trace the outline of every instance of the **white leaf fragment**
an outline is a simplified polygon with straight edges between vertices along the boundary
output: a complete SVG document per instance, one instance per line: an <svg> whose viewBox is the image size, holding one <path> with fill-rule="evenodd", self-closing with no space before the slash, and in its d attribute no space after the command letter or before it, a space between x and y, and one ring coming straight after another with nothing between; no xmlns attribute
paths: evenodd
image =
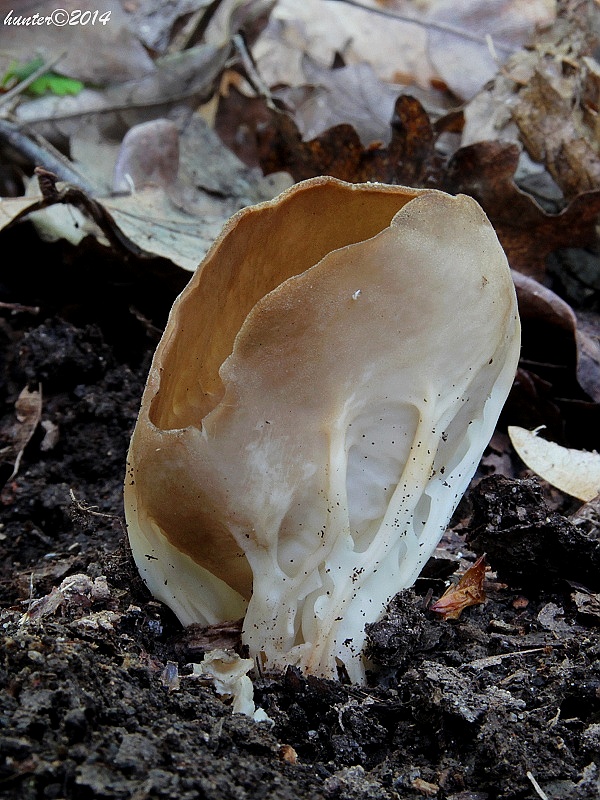
<svg viewBox="0 0 600 800"><path fill-rule="evenodd" d="M516 426L509 426L508 431L513 447L523 462L539 476L558 489L585 502L590 501L600 493L600 453L590 452L567 448L539 437L537 429L532 431Z"/></svg>

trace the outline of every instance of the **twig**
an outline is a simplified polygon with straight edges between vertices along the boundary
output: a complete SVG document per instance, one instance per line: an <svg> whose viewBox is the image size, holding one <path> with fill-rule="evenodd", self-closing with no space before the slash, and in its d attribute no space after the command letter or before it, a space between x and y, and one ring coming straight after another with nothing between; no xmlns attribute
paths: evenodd
<svg viewBox="0 0 600 800"><path fill-rule="evenodd" d="M184 25L180 32L175 35L171 43L168 45L166 53L169 54L178 53L191 47L200 42L211 20L221 3L221 0L213 0L213 2L198 9L188 20Z"/></svg>
<svg viewBox="0 0 600 800"><path fill-rule="evenodd" d="M72 488L69 491L73 503L80 512L99 517L111 519L116 519L120 521L120 517L116 514L103 513L96 510L97 506L86 505L81 501L77 499Z"/></svg>
<svg viewBox="0 0 600 800"><path fill-rule="evenodd" d="M14 303L0 302L0 309L4 309L9 310L13 312L22 312L34 314L37 314L41 311L39 307L32 306L28 306L18 303Z"/></svg>
<svg viewBox="0 0 600 800"><path fill-rule="evenodd" d="M97 190L76 170L71 162L42 137L37 134L25 132L17 125L4 119L0 119L0 137L34 164L42 166L49 171L55 174L59 180L74 184L92 196Z"/></svg>
<svg viewBox="0 0 600 800"><path fill-rule="evenodd" d="M87 195L80 187L68 185L59 189L54 184L58 176L54 176L54 183L47 172L36 167L36 173L44 175L43 186L47 194L21 211L5 226L5 230L15 226L33 212L43 210L56 204L62 204L71 205L77 208L98 226L116 251L127 256L148 257L148 253L140 248L123 233L111 215L103 205Z"/></svg>
<svg viewBox="0 0 600 800"><path fill-rule="evenodd" d="M49 61L44 63L30 75L4 94L0 96L0 107L7 104L15 97L19 95L39 77L47 72L61 60L66 55L66 51Z"/></svg>
<svg viewBox="0 0 600 800"><path fill-rule="evenodd" d="M391 12L381 8L369 7L363 5L355 0L336 0L345 3L354 7L399 21L417 25L426 28L449 34L464 39L488 46L488 36L482 36L454 26L444 23L436 22L432 20L421 20L408 16ZM512 54L518 48L508 45L497 43L495 45L496 50L504 53L508 55Z"/></svg>
<svg viewBox="0 0 600 800"><path fill-rule="evenodd" d="M510 652L502 654L480 658L469 662L466 666L475 669L484 669L490 666L495 666L501 663L502 660L516 656L525 655L544 651L546 647L538 647L530 649ZM551 645L554 647L557 645Z"/></svg>
<svg viewBox="0 0 600 800"><path fill-rule="evenodd" d="M534 789L540 798L542 800L549 800L548 796L542 789L531 772L532 771L527 771L526 775L532 784Z"/></svg>
<svg viewBox="0 0 600 800"><path fill-rule="evenodd" d="M244 38L240 33L236 33L232 38L233 43L238 52L248 79L258 93L265 101L269 108L276 110L270 90L260 75L249 50L246 45Z"/></svg>

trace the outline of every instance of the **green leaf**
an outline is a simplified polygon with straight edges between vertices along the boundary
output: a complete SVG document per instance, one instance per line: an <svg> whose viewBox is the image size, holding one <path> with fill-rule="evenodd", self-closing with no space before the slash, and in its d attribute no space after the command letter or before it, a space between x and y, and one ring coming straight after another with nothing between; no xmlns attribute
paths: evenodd
<svg viewBox="0 0 600 800"><path fill-rule="evenodd" d="M26 88L25 94L37 97L48 93L60 96L77 94L84 88L84 84L80 81L50 71L41 75ZM44 62L41 57L37 57L23 64L11 63L1 80L0 85L5 86L9 84L16 85L26 79L43 66Z"/></svg>
<svg viewBox="0 0 600 800"><path fill-rule="evenodd" d="M60 96L69 95L76 95L84 88L84 84L78 80L63 76L53 72L48 72L36 79L27 89L28 93L35 96L39 96L48 93Z"/></svg>

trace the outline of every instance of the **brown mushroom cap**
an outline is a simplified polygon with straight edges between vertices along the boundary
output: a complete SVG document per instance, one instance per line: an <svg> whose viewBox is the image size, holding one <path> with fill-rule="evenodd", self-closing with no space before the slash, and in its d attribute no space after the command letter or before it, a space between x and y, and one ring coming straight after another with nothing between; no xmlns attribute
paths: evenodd
<svg viewBox="0 0 600 800"><path fill-rule="evenodd" d="M219 622L246 614L244 637L253 654L265 653L270 664L299 663L304 669L334 676L338 658L359 681L364 623L376 619L396 591L411 584L435 547L484 450L512 381L519 351L519 329L513 285L506 260L492 228L479 206L469 197L373 184L353 185L321 177L296 185L275 200L236 214L175 304L155 356L131 445L126 497L128 527L134 556L152 591L173 608L183 622Z"/></svg>

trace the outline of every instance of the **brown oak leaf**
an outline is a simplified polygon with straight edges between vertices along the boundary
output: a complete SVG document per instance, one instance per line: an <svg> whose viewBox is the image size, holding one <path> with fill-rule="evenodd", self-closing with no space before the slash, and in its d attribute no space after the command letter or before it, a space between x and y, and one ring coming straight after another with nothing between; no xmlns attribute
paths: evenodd
<svg viewBox="0 0 600 800"><path fill-rule="evenodd" d="M584 247L596 242L596 224L600 209L600 190L585 192L574 198L567 207L557 214L550 214L544 211L531 196L519 189L513 179L519 158L518 145L488 140L469 145L458 150L450 160L444 187L448 192L469 194L479 202L490 219L514 269L539 280L544 277L546 257L554 250L564 247Z"/></svg>
<svg viewBox="0 0 600 800"><path fill-rule="evenodd" d="M319 175L329 175L351 182L375 181L416 186L437 186L441 177L441 160L434 148L436 135L426 112L416 99L406 94L397 99L391 123L392 134L388 148L376 143L364 147L353 126L345 124L334 126L312 140L305 142L292 118L284 112L273 111L270 124L257 131L259 160L264 173L268 174L281 170L289 171L296 181Z"/></svg>

